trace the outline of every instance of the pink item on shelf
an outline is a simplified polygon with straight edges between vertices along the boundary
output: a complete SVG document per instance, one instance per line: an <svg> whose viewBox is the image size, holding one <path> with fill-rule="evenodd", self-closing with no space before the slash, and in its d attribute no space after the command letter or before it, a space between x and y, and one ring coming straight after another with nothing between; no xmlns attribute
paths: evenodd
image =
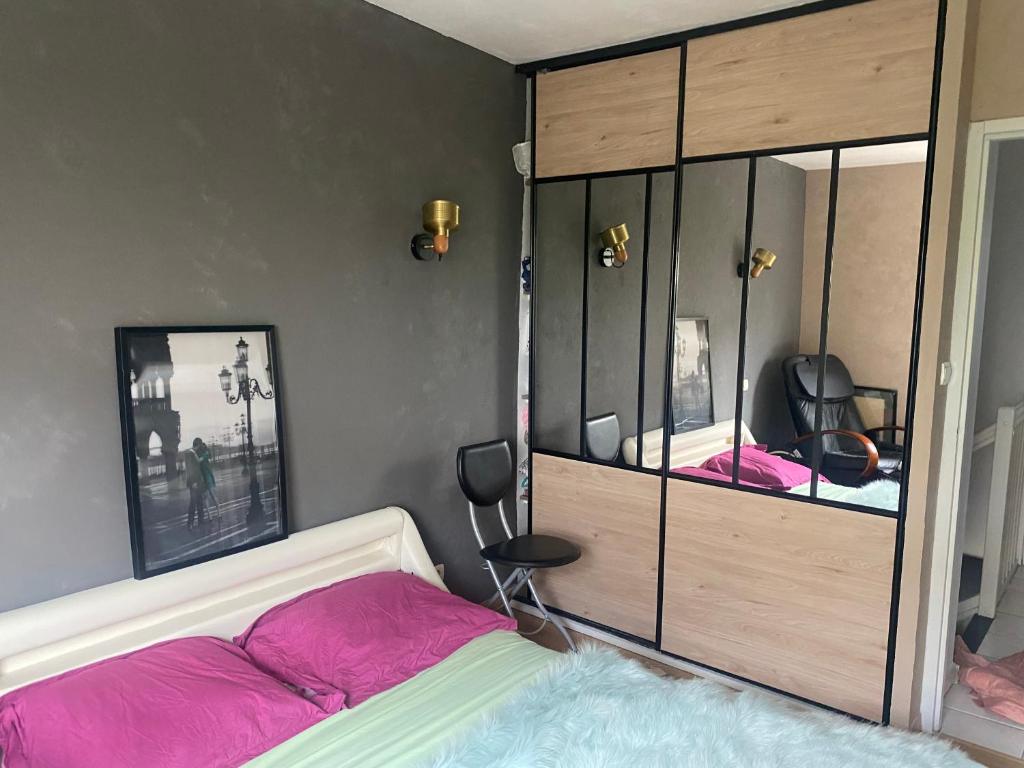
<svg viewBox="0 0 1024 768"><path fill-rule="evenodd" d="M954 660L959 666L959 682L972 690L974 701L980 706L1012 721L1024 724L1024 651L1012 655L996 661L992 661L969 650L960 636L955 640Z"/></svg>
<svg viewBox="0 0 1024 768"><path fill-rule="evenodd" d="M699 478L715 480L731 484L732 480L731 474L725 474L711 470L699 467L694 467L683 466L671 469L674 474ZM757 485L752 483L743 483L746 485ZM757 486L761 488L767 486Z"/></svg>
<svg viewBox="0 0 1024 768"><path fill-rule="evenodd" d="M0 698L0 744L6 768L227 768L243 764L323 719L326 713L252 665L244 651L227 642L213 637L190 637L163 642L122 656L104 660L17 689Z"/></svg>
<svg viewBox="0 0 1024 768"><path fill-rule="evenodd" d="M740 447L740 459L739 480L742 484L762 487L777 490L786 490L810 482L812 473L810 468L785 458L767 453L765 445L747 445ZM729 449L705 461L701 468L728 476L731 480L733 459L733 450ZM819 482L828 483L828 479L819 473Z"/></svg>
<svg viewBox="0 0 1024 768"><path fill-rule="evenodd" d="M247 651L255 663L270 674L297 687L328 712L350 708L436 664L473 639L495 630L515 631L515 620L446 592L417 577L400 572L381 572L358 577L305 593L262 614L235 642Z"/></svg>

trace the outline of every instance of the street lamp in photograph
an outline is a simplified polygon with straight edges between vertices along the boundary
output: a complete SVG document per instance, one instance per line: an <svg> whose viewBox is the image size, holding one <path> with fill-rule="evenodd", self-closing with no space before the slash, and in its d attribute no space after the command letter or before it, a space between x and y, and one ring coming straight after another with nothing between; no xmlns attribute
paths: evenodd
<svg viewBox="0 0 1024 768"><path fill-rule="evenodd" d="M267 400L274 398L274 392L269 386L265 393L256 379L249 376L249 365L248 344L241 336L236 346L236 358L232 366L238 390L236 395L232 395L232 373L225 365L218 375L219 381L227 403L231 405L244 401L246 406L245 433L243 437L243 446L247 453L247 460L249 471L250 506L246 522L251 523L262 518L264 512L259 484L256 452L253 437L252 402L255 397ZM268 376L271 368L267 365Z"/></svg>

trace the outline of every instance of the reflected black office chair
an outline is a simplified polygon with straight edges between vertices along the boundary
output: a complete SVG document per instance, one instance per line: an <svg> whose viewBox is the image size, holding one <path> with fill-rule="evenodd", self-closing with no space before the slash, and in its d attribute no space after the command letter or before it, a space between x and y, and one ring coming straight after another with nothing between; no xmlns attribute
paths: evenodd
<svg viewBox="0 0 1024 768"><path fill-rule="evenodd" d="M903 449L901 445L880 441L880 435L885 432L901 431L902 427L887 425L867 429L854 401L855 387L849 371L837 356L827 355L824 375L821 425L822 433L822 455L821 472L832 482L853 486L881 477L899 481L902 473ZM786 395L797 436L793 443L805 456L810 454L809 442L813 437L816 403L819 355L797 355L784 360L782 366Z"/></svg>
<svg viewBox="0 0 1024 768"><path fill-rule="evenodd" d="M532 575L535 570L563 566L575 562L582 555L578 546L562 538L546 535L513 535L504 510L503 499L514 486L513 463L509 442L504 439L460 447L457 454L457 473L460 486L468 501L471 521L474 533L481 548L480 552L498 590L488 603L500 598L508 615L514 618L510 602L523 587L527 587L546 624L549 620L562 635L572 651L576 650L575 644L561 621L547 610L532 581ZM496 507L507 539L488 545L484 541L477 517L477 507ZM513 568L512 572L503 583L497 571L496 564Z"/></svg>
<svg viewBox="0 0 1024 768"><path fill-rule="evenodd" d="M585 438L587 453L589 457L609 462L614 462L618 459L620 450L620 428L616 413L612 412L600 416L589 418L585 421Z"/></svg>

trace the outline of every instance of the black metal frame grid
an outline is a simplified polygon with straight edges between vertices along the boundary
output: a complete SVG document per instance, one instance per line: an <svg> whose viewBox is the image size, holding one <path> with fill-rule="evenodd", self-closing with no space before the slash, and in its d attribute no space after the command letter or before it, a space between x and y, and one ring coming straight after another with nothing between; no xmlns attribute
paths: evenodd
<svg viewBox="0 0 1024 768"><path fill-rule="evenodd" d="M583 263L582 276L581 349L580 392L579 447L579 453L581 457L588 455L586 443L587 396L588 346L589 309L590 235L592 195L592 179L585 179L584 225L582 235L582 259Z"/></svg>
<svg viewBox="0 0 1024 768"><path fill-rule="evenodd" d="M732 463L732 486L739 486L740 452L742 437L742 423L744 391L743 382L746 376L747 318L749 295L749 278L755 206L757 159L751 156L748 161L748 170L742 275L740 315L738 331L737 370L734 410L733 458Z"/></svg>
<svg viewBox="0 0 1024 768"><path fill-rule="evenodd" d="M939 0L939 6L929 132L686 158L682 157L687 39L854 4L866 0L828 0L778 12L632 44L519 67L518 71L529 73L534 96L531 102L531 161L536 161L536 73L678 46L680 53L679 99L677 110L676 164L672 165L533 179L531 199L532 284L530 330L530 396L529 429L531 487L528 499L528 530L533 531L533 454L541 454L661 477L656 636L652 642L560 609L551 611L703 668L858 719L862 718L664 650L662 644L667 487L669 479L702 484L896 519L893 578L881 723L888 724L890 719L911 452L918 371L926 260L938 114L938 104L947 0ZM905 425L905 459L898 508L895 512L815 497L821 457L821 435L814 439L811 495L806 497L741 485L738 481L738 462L734 460L732 483L673 475L668 464L672 424L671 400L674 326L678 293L682 183L685 165L722 160L745 159L749 161L743 280L738 358L734 450L739 451L743 399L742 382L745 372L745 340L757 157L811 151L832 151L819 349L822 361L826 353L830 284L841 149L925 140L929 142L926 164ZM585 456L587 308L589 259L590 182L597 178L646 174L644 226L643 275L640 318L641 326L637 466L626 466ZM586 180L583 314L581 371L580 456L532 446L535 433L535 353L537 292L537 191L544 184L572 180ZM668 324L666 340L661 468L655 469L642 466L644 395L648 290L651 181L654 173L673 171L674 182ZM824 366L820 366L814 432L820 434Z"/></svg>
<svg viewBox="0 0 1024 768"><path fill-rule="evenodd" d="M653 173L647 173L645 177L644 208L641 290L641 299L639 333L638 388L637 407L637 429L636 433L639 437L644 433L645 413L647 308L649 285L649 263L651 220L651 199L653 184ZM636 468L643 469L643 441L638 437Z"/></svg>
<svg viewBox="0 0 1024 768"><path fill-rule="evenodd" d="M813 426L810 498L816 498L819 479L823 445L821 432L823 416L824 382L827 363L827 342L829 321L835 228L837 209L841 149L832 149L830 168L830 177L822 287L819 328L818 362L814 418Z"/></svg>

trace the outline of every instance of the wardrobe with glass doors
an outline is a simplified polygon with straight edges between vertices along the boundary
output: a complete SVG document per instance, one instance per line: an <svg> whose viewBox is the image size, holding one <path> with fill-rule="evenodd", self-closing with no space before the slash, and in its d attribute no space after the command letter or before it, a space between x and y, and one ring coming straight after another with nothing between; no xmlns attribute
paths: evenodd
<svg viewBox="0 0 1024 768"><path fill-rule="evenodd" d="M533 145L530 454L530 530L566 536L582 545L581 560L544 578L544 595L560 614L680 659L868 720L889 722L922 296L923 268L944 6L940 0L868 0L822 3L734 23L520 67L531 76Z"/></svg>

